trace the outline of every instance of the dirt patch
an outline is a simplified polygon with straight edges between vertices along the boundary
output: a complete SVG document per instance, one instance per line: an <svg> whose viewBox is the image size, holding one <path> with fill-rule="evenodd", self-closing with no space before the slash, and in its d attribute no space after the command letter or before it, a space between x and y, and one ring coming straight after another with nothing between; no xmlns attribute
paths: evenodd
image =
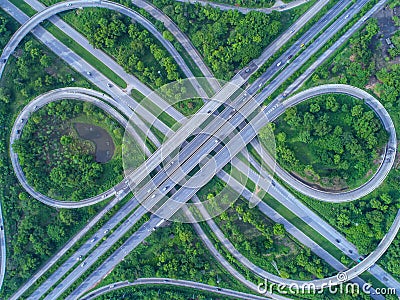
<svg viewBox="0 0 400 300"><path fill-rule="evenodd" d="M113 141L111 137L107 131L101 127L90 124L80 123L74 123L74 126L80 138L92 141L95 145L95 160L100 163L105 163L111 160L115 150L115 146Z"/></svg>

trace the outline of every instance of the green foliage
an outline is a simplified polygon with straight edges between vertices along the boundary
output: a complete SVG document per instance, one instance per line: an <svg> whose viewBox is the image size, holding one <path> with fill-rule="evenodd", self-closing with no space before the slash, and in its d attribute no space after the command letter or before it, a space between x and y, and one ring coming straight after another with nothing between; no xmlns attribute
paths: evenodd
<svg viewBox="0 0 400 300"><path fill-rule="evenodd" d="M117 265L115 269L107 277L105 284L121 280L132 280L143 277L167 277L191 280L208 284L215 285L217 280L221 280L221 285L226 287L229 283L226 274L220 269L216 263L210 260L210 256L201 241L196 235L188 224L173 223L168 227L163 227L159 228L139 246L128 255L121 264Z"/></svg>
<svg viewBox="0 0 400 300"><path fill-rule="evenodd" d="M155 87L159 87L169 82L177 80L181 78L180 71L176 63L169 54L149 32L136 23L132 23L130 18L106 9L95 8L97 9L86 8L78 13L68 14L64 17L70 22L87 37L90 42L94 47L102 49L115 58L118 63L125 69L125 71L138 77L141 81L149 83ZM167 34L168 39L172 37Z"/></svg>
<svg viewBox="0 0 400 300"><path fill-rule="evenodd" d="M13 27L10 21L6 18L1 15L2 13L0 15L0 48L2 48L8 41L10 37L13 30Z"/></svg>
<svg viewBox="0 0 400 300"><path fill-rule="evenodd" d="M367 173L376 169L377 165L373 161L379 157L379 153L386 142L386 132L381 125L379 120L371 110L357 100L346 96L328 95L317 97L288 110L283 116L277 120L275 132L277 145L276 149L278 160L284 167L298 174L315 183L330 187L339 188L356 185L360 179L368 177Z"/></svg>
<svg viewBox="0 0 400 300"><path fill-rule="evenodd" d="M18 154L19 160L29 183L38 191L52 197L65 200L80 200L94 195L118 183L122 178L121 152L117 153L116 159L119 163L118 167L114 167L111 174L106 174L106 181L101 179L105 165L95 162L94 157L94 146L88 141L80 139L74 129L71 120L83 114L92 118L101 120L105 123L110 123L112 129L118 129L118 123L108 120L105 114L91 104L67 100L50 103L45 107L33 113L23 130L22 137L13 144L14 151Z"/></svg>
<svg viewBox="0 0 400 300"><path fill-rule="evenodd" d="M175 21L182 31L188 35L196 48L200 51L205 60L206 64L210 66L216 78L226 79L230 79L236 70L245 66L253 59L259 56L264 48L277 37L282 30L282 25L280 21L280 14L276 12L267 15L260 12L254 12L244 15L236 11L223 11L207 6L180 3L170 0L157 0L153 3L162 8L163 11Z"/></svg>
<svg viewBox="0 0 400 300"><path fill-rule="evenodd" d="M279 275L286 278L295 278L303 280L310 279L314 277L322 278L330 273L330 269L307 248L305 248L287 234L282 224L275 223L265 217L261 212L256 209L249 209L247 203L243 201L238 201L214 220L233 244L235 248L251 261L267 271L278 275L274 265L276 264L279 270Z"/></svg>

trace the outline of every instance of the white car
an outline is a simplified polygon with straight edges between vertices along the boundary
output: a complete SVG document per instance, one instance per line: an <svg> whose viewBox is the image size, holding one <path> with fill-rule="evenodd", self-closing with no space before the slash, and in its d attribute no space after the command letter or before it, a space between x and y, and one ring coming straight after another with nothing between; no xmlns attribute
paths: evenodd
<svg viewBox="0 0 400 300"><path fill-rule="evenodd" d="M280 62L278 62L276 66L278 67L282 64L281 60Z"/></svg>

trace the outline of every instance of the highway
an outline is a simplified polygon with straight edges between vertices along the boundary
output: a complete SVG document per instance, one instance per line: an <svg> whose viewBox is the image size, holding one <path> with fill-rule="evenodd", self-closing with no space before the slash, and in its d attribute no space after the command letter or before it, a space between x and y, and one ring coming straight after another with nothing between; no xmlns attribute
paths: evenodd
<svg viewBox="0 0 400 300"><path fill-rule="evenodd" d="M91 285L101 279L101 273L107 272L118 260L123 258L124 255L117 250L112 257L102 264L96 272L92 274L92 278L88 279L73 293L71 297L75 297L85 289L89 287L87 284ZM148 236L152 226L156 225L160 218L155 218L147 223L147 226L143 226L139 231L129 239L124 246L125 247L130 249L134 247ZM195 191L193 189L181 188L174 196L175 202L171 205L170 201L169 203L172 207L165 208L165 211L162 217L167 218L173 214L180 207L179 202L182 199L187 199L193 196ZM358 275L366 270L371 265L380 257L372 254L363 261L364 265L369 264L364 269L357 266L349 270L348 273L350 279L356 277L354 274ZM393 239L398 229L398 220L397 218L391 229L391 235L388 234L381 243L380 250L384 249L385 245L390 245L390 239ZM276 276L268 279L276 282L288 284L295 283L300 284L298 281L284 280ZM332 282L332 284L337 284L338 280L334 281L333 278L329 278L322 281L313 281L317 286L326 284L328 282ZM235 156L234 149L240 147L230 147L230 155ZM205 174L209 174L213 175L213 170L206 170ZM190 182L193 178L188 181L189 184L184 186L190 186L194 183ZM210 178L201 178L206 183ZM229 155L227 155L227 161L222 164L227 163L230 159ZM215 158L218 160L217 156L222 152L218 152ZM203 170L207 168L208 162L203 168ZM159 213L155 214L159 216Z"/></svg>
<svg viewBox="0 0 400 300"><path fill-rule="evenodd" d="M59 4L60 8L58 7L55 8L59 9L65 9L65 6L60 6ZM16 35L18 34L14 35L18 37L16 37L17 41L19 36L21 39L23 35ZM30 25L25 24L25 28L29 28L28 29L32 26L28 26ZM34 17L36 18L36 23L38 18L40 20L42 18L40 18L37 16L38 17ZM4 55L3 53L2 57L4 57L8 55ZM9 50L8 52L10 53L13 51ZM12 41L16 40L13 37ZM15 43L14 41L15 46L18 42L16 43ZM23 31L25 30L21 30L19 31ZM8 49L7 46L6 49ZM7 51L5 51L6 52L7 54ZM46 15L47 17L47 14Z"/></svg>
<svg viewBox="0 0 400 300"><path fill-rule="evenodd" d="M69 262L68 263L69 266L73 266L75 263L75 259L71 259L73 260ZM38 105L37 101L34 100L29 106L31 107L35 105L35 107L37 103ZM34 293L32 297L34 297L31 299L34 299L38 297L40 295L36 293ZM83 250L79 250L78 253L82 253L84 254L87 253ZM61 273L57 273L58 277L59 277L63 274L65 274L62 271ZM48 99L45 103L41 103L40 105L44 105L44 104L49 102L49 100ZM36 291L38 292L41 291L42 293L43 289L40 289ZM65 95L62 94L61 98L64 97L65 99ZM71 90L75 90L77 89L71 88L69 89ZM68 268L64 267L64 270L68 270ZM307 96L307 100L309 97L310 96ZM133 223L136 223L137 219L136 221ZM15 123L18 124L18 123L19 122ZM52 280L53 282L55 281L53 280ZM25 111L24 109L23 111ZM46 284L45 285L46 287Z"/></svg>

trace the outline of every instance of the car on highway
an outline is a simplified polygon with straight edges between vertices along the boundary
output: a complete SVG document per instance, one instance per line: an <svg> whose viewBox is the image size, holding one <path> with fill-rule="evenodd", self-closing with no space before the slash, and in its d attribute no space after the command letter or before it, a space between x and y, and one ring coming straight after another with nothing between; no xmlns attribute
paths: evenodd
<svg viewBox="0 0 400 300"><path fill-rule="evenodd" d="M67 3L66 6L68 7L72 5L71 3Z"/></svg>
<svg viewBox="0 0 400 300"><path fill-rule="evenodd" d="M106 229L104 232L104 234L107 234L109 231L109 229Z"/></svg>
<svg viewBox="0 0 400 300"><path fill-rule="evenodd" d="M77 259L78 261L82 260L82 257L84 256L80 255Z"/></svg>
<svg viewBox="0 0 400 300"><path fill-rule="evenodd" d="M359 263L364 260L365 257L364 256L360 256L357 260L358 264Z"/></svg>
<svg viewBox="0 0 400 300"><path fill-rule="evenodd" d="M111 83L107 83L107 85L110 89L112 86L112 84Z"/></svg>
<svg viewBox="0 0 400 300"><path fill-rule="evenodd" d="M151 197L153 200L156 196L156 194L153 194Z"/></svg>
<svg viewBox="0 0 400 300"><path fill-rule="evenodd" d="M289 55L287 59L290 60L293 56L294 55Z"/></svg>
<svg viewBox="0 0 400 300"><path fill-rule="evenodd" d="M92 243L95 242L97 238L95 237L93 238L92 238L90 242Z"/></svg>
<svg viewBox="0 0 400 300"><path fill-rule="evenodd" d="M306 45L303 43L299 46L302 48Z"/></svg>
<svg viewBox="0 0 400 300"><path fill-rule="evenodd" d="M278 67L282 64L281 60L280 62L278 62L276 66Z"/></svg>
<svg viewBox="0 0 400 300"><path fill-rule="evenodd" d="M291 30L290 33L292 33L296 30Z"/></svg>
<svg viewBox="0 0 400 300"><path fill-rule="evenodd" d="M86 264L86 262L83 262L81 265L81 267L84 267Z"/></svg>
<svg viewBox="0 0 400 300"><path fill-rule="evenodd" d="M168 185L164 187L163 190L164 191L166 191L169 187L169 185Z"/></svg>
<svg viewBox="0 0 400 300"><path fill-rule="evenodd" d="M89 71L87 71L86 74L90 76L93 74Z"/></svg>
<svg viewBox="0 0 400 300"><path fill-rule="evenodd" d="M349 15L348 13L345 17L346 20L349 16Z"/></svg>

